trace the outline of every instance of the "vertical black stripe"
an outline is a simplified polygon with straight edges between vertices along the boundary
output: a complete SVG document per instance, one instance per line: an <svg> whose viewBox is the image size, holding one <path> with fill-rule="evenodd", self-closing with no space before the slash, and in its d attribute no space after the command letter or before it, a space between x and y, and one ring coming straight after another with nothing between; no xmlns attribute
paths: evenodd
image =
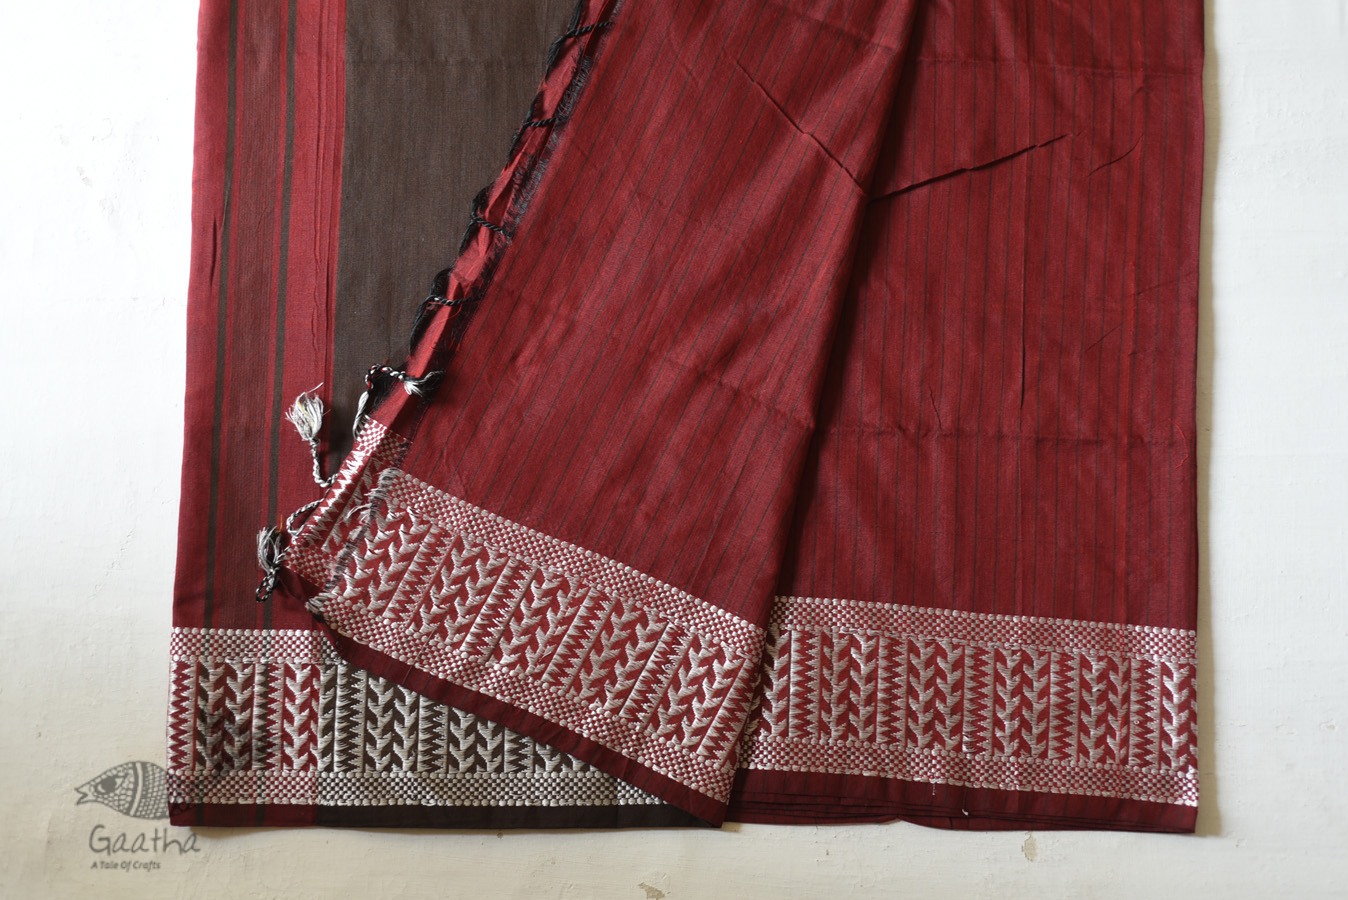
<svg viewBox="0 0 1348 900"><path fill-rule="evenodd" d="M232 225L231 200L236 137L238 14L238 0L230 0L227 76L226 142L223 181L223 195L218 274L216 356L212 430L204 589L203 627L210 628L213 624L216 554L220 492L221 451L224 405L225 358L226 352L230 238Z"/></svg>
<svg viewBox="0 0 1348 900"><path fill-rule="evenodd" d="M279 484L279 462L281 427L285 407L284 382L289 247L295 123L295 91L297 0L288 0L286 30L285 139L282 178L282 189L274 341L273 385L269 443L270 451L267 475L268 492L266 522L273 523L277 516ZM272 604L264 604L262 628L270 629L272 620Z"/></svg>

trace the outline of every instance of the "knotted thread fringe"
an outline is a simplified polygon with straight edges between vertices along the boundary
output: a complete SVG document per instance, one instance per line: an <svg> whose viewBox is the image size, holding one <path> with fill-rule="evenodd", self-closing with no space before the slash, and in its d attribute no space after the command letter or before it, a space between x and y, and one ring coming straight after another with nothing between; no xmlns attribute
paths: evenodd
<svg viewBox="0 0 1348 900"><path fill-rule="evenodd" d="M287 517L283 525L264 528L257 534L257 556L263 575L256 592L258 602L269 601L274 591L280 568L299 529L299 523L323 501L321 497L301 507ZM359 399L352 429L357 438L368 417L373 398L378 389L396 380L411 397L426 398L445 373L434 370L418 377L386 365L371 366L365 378L366 389ZM285 416L311 448L314 481L326 491L335 481L336 473L323 477L319 437L326 409L316 389L299 394ZM569 89L564 93L557 108L549 114L538 115L532 109L514 138L511 155L518 152L524 134L530 130L557 127L568 121L578 85L584 81L585 60L582 56ZM556 64L563 44L611 26L613 19L578 25L582 4L577 7L570 27L553 41L549 48L546 69L550 72ZM490 186L479 193L472 205L469 224L460 248L461 254L475 229L484 229L510 242L514 231L506 224L491 222L482 216ZM447 296L452 266L436 274L430 294L421 305L422 312L433 306L457 307L472 298L467 296L449 300ZM413 345L418 340L423 318L420 313L413 329Z"/></svg>

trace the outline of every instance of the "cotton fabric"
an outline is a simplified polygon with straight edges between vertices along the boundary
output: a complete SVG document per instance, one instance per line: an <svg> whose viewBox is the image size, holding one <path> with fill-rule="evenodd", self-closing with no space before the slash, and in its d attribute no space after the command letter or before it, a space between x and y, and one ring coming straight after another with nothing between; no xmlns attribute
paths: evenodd
<svg viewBox="0 0 1348 900"><path fill-rule="evenodd" d="M500 175L474 203L470 228L443 290L420 308L403 372L439 375L428 399L376 381L372 416L285 558L281 590L262 606L179 580L170 756L175 821L398 821L439 825L534 807L553 825L909 820L951 827L1080 827L1191 831L1196 808L1194 359L1201 159L1201 5L1145 2L1101 9L961 0L728 3L586 0L571 19ZM326 235L342 226L351 159L312 193L327 200ZM531 798L463 788L521 765ZM333 358L317 332L292 378L302 385ZM235 386L218 338L213 387L218 420ZM229 283L214 264L197 278L229 308ZM305 257L314 286L334 262L322 251ZM331 289L315 288L310 315L331 316ZM216 229L196 247L214 262L224 245ZM226 526L214 494L205 545ZM213 474L226 468L218 426L209 453ZM273 433L274 485L290 449ZM300 160L290 154L291 227ZM575 775L564 789L540 776L561 769ZM271 407L289 394L278 372ZM404 773L394 792L377 773ZM344 109L343 134L363 114Z"/></svg>

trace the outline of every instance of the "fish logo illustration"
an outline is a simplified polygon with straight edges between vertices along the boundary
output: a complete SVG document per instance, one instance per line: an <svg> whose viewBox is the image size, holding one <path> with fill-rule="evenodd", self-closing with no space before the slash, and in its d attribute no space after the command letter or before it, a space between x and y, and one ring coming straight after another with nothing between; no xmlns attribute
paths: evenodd
<svg viewBox="0 0 1348 900"><path fill-rule="evenodd" d="M168 817L165 771L159 766L143 761L133 761L114 766L75 789L81 795L76 804L99 803L127 816L142 819L163 819Z"/></svg>

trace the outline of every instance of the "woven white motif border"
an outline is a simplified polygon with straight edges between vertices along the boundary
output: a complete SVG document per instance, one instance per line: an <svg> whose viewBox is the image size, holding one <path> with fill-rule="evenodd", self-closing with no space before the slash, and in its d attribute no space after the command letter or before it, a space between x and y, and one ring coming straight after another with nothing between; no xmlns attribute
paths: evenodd
<svg viewBox="0 0 1348 900"><path fill-rule="evenodd" d="M1192 806L1197 804L1195 634L1188 630L1020 616L967 613L839 599L781 597L776 600L762 665L762 700L740 744L739 766L753 769L871 776L937 784L1144 800ZM519 525L429 487L393 468L406 442L371 421L373 428L306 529L312 536L294 567L316 584L330 582L339 554L379 499L374 530L352 547L336 585L321 601L342 630L386 653L554 720L585 736L599 730L612 737L612 715L632 716L649 726L644 734L628 729L614 749L634 755L676 780L718 797L729 782L727 772L684 752L690 746L724 753L730 739L728 727L716 733L689 719L716 708L711 690L725 683L731 662L751 659L760 632L752 626L626 566ZM651 668L684 670L664 683L681 709L652 709L659 692ZM744 704L742 664L728 713ZM672 651L666 631L678 632Z"/></svg>
<svg viewBox="0 0 1348 900"><path fill-rule="evenodd" d="M364 528L342 560L333 586L310 604L332 628L382 653L445 680L508 703L629 758L670 779L721 802L728 800L741 728L749 712L763 637L762 629L620 563L510 521L444 493L394 468L381 474Z"/></svg>
<svg viewBox="0 0 1348 900"><path fill-rule="evenodd" d="M871 776L959 786L1123 798L1196 806L1198 795L1195 707L1195 636L1193 631L1027 617L961 613L853 601L778 597L768 637L760 707L745 736L741 765L753 769Z"/></svg>
<svg viewBox="0 0 1348 900"><path fill-rule="evenodd" d="M359 513L380 473L401 460L409 445L408 440L372 418L366 420L351 451L345 458L333 482L312 514L307 518L286 555L286 565L311 583L320 586L327 584L333 573L334 562L359 524Z"/></svg>
<svg viewBox="0 0 1348 900"><path fill-rule="evenodd" d="M556 750L499 725L437 703L350 665L316 631L178 628L174 630L168 732L168 790L170 803L281 804L332 806L551 807L657 805L658 799Z"/></svg>

